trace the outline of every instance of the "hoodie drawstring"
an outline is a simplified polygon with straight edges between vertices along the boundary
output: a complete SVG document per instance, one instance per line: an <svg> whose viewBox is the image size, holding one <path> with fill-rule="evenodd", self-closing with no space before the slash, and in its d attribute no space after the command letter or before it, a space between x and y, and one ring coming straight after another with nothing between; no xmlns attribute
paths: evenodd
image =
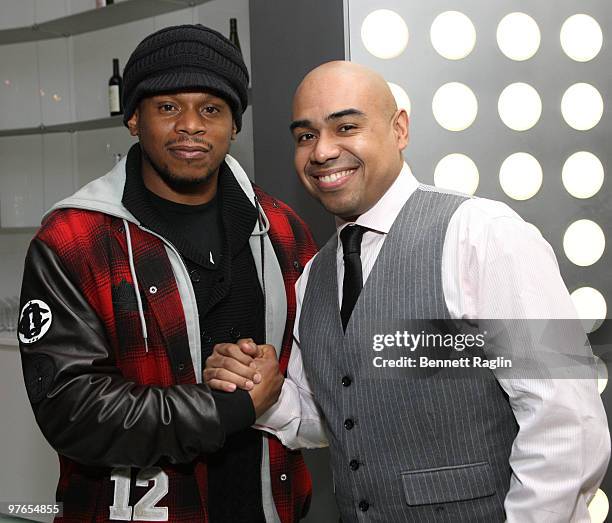
<svg viewBox="0 0 612 523"><path fill-rule="evenodd" d="M254 203L256 208L258 212L259 231L253 231L252 234L254 236L261 236L266 235L270 228L270 223L264 211L259 202L256 194L254 197ZM263 230L261 226L263 222Z"/></svg>
<svg viewBox="0 0 612 523"><path fill-rule="evenodd" d="M127 220L123 219L127 242L129 264L130 270L134 285L142 333L145 346L145 351L148 352L148 336L146 324L138 282L134 265L132 246L129 224Z"/></svg>
<svg viewBox="0 0 612 523"><path fill-rule="evenodd" d="M254 200L255 206L258 211L258 220L257 220L259 231L251 233L255 236L259 236L260 240L261 268L261 276L264 311L264 318L267 318L267 302L265 276L265 260L264 235L270 230L270 224L265 213L259 203L257 195L255 195ZM264 339L267 339L267 335L264 321Z"/></svg>

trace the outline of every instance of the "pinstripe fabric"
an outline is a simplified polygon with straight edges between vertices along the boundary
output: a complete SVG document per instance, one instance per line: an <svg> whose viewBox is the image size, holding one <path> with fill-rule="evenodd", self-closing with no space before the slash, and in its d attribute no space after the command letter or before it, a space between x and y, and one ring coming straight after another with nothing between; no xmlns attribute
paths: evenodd
<svg viewBox="0 0 612 523"><path fill-rule="evenodd" d="M372 372L372 335L393 333L388 328L411 319L421 320L419 325L431 333L435 325L427 320L451 318L443 297L441 267L443 242L450 218L465 197L421 185L407 202L395 221L371 271L343 336L339 313L336 256L337 240L335 235L313 261L304 298L299 327L302 356L311 386L327 421L337 499L343 522L370 521L385 523L444 521L491 522L504 520L503 504L510 480L509 454L517 429L509 403L493 375L488 371L476 378L455 379L423 375L417 378ZM350 386L342 386L343 375L353 378ZM350 467L351 459L361 463L355 471ZM367 500L367 510L363 511L358 505Z"/></svg>

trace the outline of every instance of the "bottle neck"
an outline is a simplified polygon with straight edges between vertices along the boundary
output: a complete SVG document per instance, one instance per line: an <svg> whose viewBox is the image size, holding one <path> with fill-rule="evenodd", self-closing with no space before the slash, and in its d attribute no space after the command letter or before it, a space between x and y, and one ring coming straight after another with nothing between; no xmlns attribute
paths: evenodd
<svg viewBox="0 0 612 523"><path fill-rule="evenodd" d="M113 59L113 76L120 76L119 71L119 63L118 59Z"/></svg>

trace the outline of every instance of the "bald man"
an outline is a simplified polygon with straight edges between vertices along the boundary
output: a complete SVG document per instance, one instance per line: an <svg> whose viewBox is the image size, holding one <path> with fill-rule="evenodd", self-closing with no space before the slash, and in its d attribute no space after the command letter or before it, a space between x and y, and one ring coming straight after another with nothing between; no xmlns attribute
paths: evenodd
<svg viewBox="0 0 612 523"><path fill-rule="evenodd" d="M551 249L538 232L504 204L418 184L402 156L408 141L408 115L396 104L384 78L364 67L348 62L330 62L315 69L306 76L295 93L291 131L295 141L295 167L306 190L336 217L337 232L308 264L296 286L298 308L292 353L279 401L257 420L257 428L273 433L289 448L330 446L337 502L343 522L370 521L383 523L429 521L493 522L506 520L511 523L589 521L587 505L603 478L610 454L610 440L604 411L594 380L527 377L490 366L454 376L451 370L429 369L430 359L420 362L421 347L408 349L394 327L411 326L424 335L455 336L451 353L464 350L452 326L464 318L478 325L492 319L537 319L574 318L576 314ZM211 386L227 391L254 376L257 347L245 342L240 361L215 355L208 364L207 377ZM508 329L505 350L529 353L531 340ZM567 329L555 349L571 352L569 345L583 336ZM487 357L499 355L499 346L486 342ZM413 355L417 368L399 369Z"/></svg>

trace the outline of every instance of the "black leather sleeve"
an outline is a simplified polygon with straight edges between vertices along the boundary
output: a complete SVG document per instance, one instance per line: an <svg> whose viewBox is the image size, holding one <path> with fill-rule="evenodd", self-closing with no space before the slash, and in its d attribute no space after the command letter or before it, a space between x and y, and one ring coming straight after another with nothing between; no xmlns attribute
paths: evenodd
<svg viewBox="0 0 612 523"><path fill-rule="evenodd" d="M22 363L27 392L37 421L45 437L59 453L86 465L147 467L165 458L173 463L191 462L198 454L214 452L223 446L225 435L212 394L206 385L142 386L125 379L114 364L103 324L67 274L56 254L42 240L34 239L30 246L25 265L21 296L21 312L19 330Z"/></svg>

